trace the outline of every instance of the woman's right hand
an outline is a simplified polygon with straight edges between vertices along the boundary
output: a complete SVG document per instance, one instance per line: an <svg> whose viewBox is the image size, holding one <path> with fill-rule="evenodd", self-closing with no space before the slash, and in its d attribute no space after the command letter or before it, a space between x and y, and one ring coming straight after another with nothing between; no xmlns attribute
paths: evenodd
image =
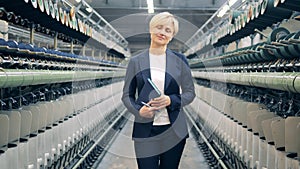
<svg viewBox="0 0 300 169"><path fill-rule="evenodd" d="M154 109L156 108L152 107L143 106L139 111L140 116L146 118L153 118L154 114Z"/></svg>

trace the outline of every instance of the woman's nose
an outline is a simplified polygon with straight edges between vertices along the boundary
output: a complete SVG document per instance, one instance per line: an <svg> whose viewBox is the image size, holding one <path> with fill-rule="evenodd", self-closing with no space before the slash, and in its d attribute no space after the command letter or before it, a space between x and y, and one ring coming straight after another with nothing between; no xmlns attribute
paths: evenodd
<svg viewBox="0 0 300 169"><path fill-rule="evenodd" d="M161 31L160 36L166 37L166 34L162 32Z"/></svg>
<svg viewBox="0 0 300 169"><path fill-rule="evenodd" d="M167 35L165 30L159 30L159 34L162 36L166 37Z"/></svg>

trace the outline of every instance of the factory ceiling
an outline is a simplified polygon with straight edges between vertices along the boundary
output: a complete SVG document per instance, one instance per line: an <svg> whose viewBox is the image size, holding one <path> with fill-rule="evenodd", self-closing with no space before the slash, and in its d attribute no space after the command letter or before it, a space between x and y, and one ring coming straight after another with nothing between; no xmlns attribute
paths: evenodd
<svg viewBox="0 0 300 169"><path fill-rule="evenodd" d="M149 46L149 33L148 24L153 14L148 14L147 0L86 0L86 2L114 27L129 43L129 49L133 55ZM167 11L177 16L179 20L180 31L179 32L169 45L169 48L181 52L186 48L185 43L216 11L220 6L224 4L226 0L158 0L154 0L154 13Z"/></svg>

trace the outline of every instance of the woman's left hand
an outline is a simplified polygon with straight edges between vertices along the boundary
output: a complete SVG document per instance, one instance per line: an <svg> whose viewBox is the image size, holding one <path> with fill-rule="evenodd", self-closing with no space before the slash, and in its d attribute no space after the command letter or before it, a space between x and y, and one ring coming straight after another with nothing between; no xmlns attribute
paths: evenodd
<svg viewBox="0 0 300 169"><path fill-rule="evenodd" d="M158 110L166 107L170 105L171 103L170 97L166 95L160 95L162 96L153 99L148 103L153 107L154 107Z"/></svg>

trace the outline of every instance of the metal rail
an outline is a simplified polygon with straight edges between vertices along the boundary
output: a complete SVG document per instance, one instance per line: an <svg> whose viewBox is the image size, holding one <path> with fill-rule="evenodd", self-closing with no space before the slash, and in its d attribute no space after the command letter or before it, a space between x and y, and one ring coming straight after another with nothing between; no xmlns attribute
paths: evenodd
<svg viewBox="0 0 300 169"><path fill-rule="evenodd" d="M87 157L98 144L105 136L110 130L120 119L125 114L127 110L125 109L124 109L121 114L117 117L118 118L114 120L107 129L93 144L86 152L76 164L76 165L73 166L73 169L75 169L79 167L80 165Z"/></svg>
<svg viewBox="0 0 300 169"><path fill-rule="evenodd" d="M208 147L219 163L223 169L228 169L228 168L222 160L222 159L217 153L209 142L206 138L205 136L194 121L194 120L190 115L187 109L185 108L184 107L184 111L187 112L186 114L188 118L192 124L193 126L197 131L201 137L202 139Z"/></svg>

